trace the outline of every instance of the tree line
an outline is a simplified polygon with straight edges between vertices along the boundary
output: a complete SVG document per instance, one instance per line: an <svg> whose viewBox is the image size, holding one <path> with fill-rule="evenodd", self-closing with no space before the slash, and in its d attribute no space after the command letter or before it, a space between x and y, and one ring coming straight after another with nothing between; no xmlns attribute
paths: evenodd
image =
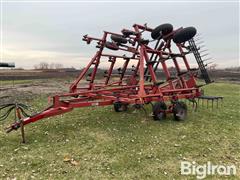
<svg viewBox="0 0 240 180"><path fill-rule="evenodd" d="M53 63L41 62L38 64L34 65L34 69L39 70L56 69L63 69L64 68L63 64L59 63Z"/></svg>

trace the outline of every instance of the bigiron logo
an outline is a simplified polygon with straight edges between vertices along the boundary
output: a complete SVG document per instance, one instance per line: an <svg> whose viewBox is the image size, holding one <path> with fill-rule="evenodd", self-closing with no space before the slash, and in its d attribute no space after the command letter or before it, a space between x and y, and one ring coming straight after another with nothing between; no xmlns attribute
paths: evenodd
<svg viewBox="0 0 240 180"><path fill-rule="evenodd" d="M236 175L236 172L237 170L235 165L216 165L212 164L209 160L206 164L200 165L199 166L196 162L182 161L181 162L181 175L195 175L197 179L201 179L205 178L208 175L221 175L225 176Z"/></svg>

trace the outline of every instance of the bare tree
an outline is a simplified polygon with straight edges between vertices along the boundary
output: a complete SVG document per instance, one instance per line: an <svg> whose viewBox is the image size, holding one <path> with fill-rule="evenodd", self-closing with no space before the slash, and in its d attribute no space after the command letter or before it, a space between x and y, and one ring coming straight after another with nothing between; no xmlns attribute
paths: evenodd
<svg viewBox="0 0 240 180"><path fill-rule="evenodd" d="M55 69L62 69L63 68L63 64L57 63L55 63Z"/></svg>
<svg viewBox="0 0 240 180"><path fill-rule="evenodd" d="M46 62L42 62L39 64L39 68L44 70L45 69L49 69L49 64Z"/></svg>
<svg viewBox="0 0 240 180"><path fill-rule="evenodd" d="M64 67L63 64L57 63L52 63L50 64L46 62L41 62L38 64L34 65L34 69L44 70L49 69L62 69Z"/></svg>
<svg viewBox="0 0 240 180"><path fill-rule="evenodd" d="M34 69L37 69L35 70L39 69L39 64L35 64L37 65L34 65Z"/></svg>
<svg viewBox="0 0 240 180"><path fill-rule="evenodd" d="M49 69L54 69L55 67L55 63L52 63L49 65Z"/></svg>
<svg viewBox="0 0 240 180"><path fill-rule="evenodd" d="M41 62L38 64L34 65L34 68L37 69L43 70L48 69L49 69L50 65L46 62Z"/></svg>

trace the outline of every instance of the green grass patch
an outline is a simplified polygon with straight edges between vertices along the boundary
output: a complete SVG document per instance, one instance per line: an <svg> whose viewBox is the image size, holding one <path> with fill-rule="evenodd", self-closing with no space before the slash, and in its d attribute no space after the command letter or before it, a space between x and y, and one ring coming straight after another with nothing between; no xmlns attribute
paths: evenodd
<svg viewBox="0 0 240 180"><path fill-rule="evenodd" d="M240 125L239 117L240 93L240 85L227 83L215 83L205 87L205 94L219 96L224 96L224 101L221 107L212 109L205 106L199 108L195 113L189 104L188 120L180 122L173 121L172 115L168 115L166 120L160 121L153 121L151 115L151 106L146 106L147 114L140 110L129 109L126 113L118 113L114 112L112 107L95 107L76 109L69 113L40 121L26 126L26 132L27 144L20 144L20 131L6 134L2 131L0 133L0 149L1 153L0 172L0 178L8 178L29 179L33 178L40 179L196 179L196 176L180 176L180 164L181 160L195 161L200 164L210 161L214 164L237 165L237 176L229 178L236 179L240 178L239 170L240 160ZM36 109L40 110L47 106L47 99L44 95L37 99L33 99L32 104ZM209 176L205 179L226 179L226 177L214 176Z"/></svg>

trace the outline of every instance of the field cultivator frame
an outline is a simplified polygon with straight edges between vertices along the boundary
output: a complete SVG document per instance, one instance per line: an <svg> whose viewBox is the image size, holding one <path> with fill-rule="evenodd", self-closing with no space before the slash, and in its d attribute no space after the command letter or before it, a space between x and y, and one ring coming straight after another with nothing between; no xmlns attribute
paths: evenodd
<svg viewBox="0 0 240 180"><path fill-rule="evenodd" d="M153 116L155 120L159 120L165 117L166 113L173 113L176 120L184 119L187 111L186 106L180 99L188 99L193 101L196 98L201 96L201 92L199 87L196 82L199 72L207 84L212 82L209 77L199 51L193 37L196 35L196 29L193 27L173 29L172 24L163 24L153 29L145 25L133 24L133 30L123 29L120 34L104 31L102 38L97 38L86 35L82 39L89 44L96 41L98 50L91 60L72 84L68 93L57 94L52 97L52 105L41 112L28 117L22 117L21 113L17 113L19 120L12 124L7 130L7 132L23 127L28 124L45 118L65 113L70 111L76 108L92 106L100 106L113 105L116 112L127 110L128 105L132 104L137 107L141 107L145 104L156 102L153 106ZM97 82L96 77L99 65L103 60L105 58L109 64L108 70L104 71L104 80ZM187 55L193 52L198 64L199 68L191 68L187 59ZM157 75L157 71L160 65L165 76L165 81L159 81ZM174 78L166 63L168 61L172 61L176 72ZM116 71L114 68L122 59L124 65ZM149 33L153 40L144 39L143 35ZM124 52L128 54L118 55L113 52ZM130 61L134 61L136 64L129 68ZM165 101L170 101L171 104L167 106ZM173 45L178 53L174 53ZM81 82L85 82L85 86L81 86ZM111 53L105 53L106 48ZM112 76L118 76L117 80ZM178 62L182 60L182 65Z"/></svg>

